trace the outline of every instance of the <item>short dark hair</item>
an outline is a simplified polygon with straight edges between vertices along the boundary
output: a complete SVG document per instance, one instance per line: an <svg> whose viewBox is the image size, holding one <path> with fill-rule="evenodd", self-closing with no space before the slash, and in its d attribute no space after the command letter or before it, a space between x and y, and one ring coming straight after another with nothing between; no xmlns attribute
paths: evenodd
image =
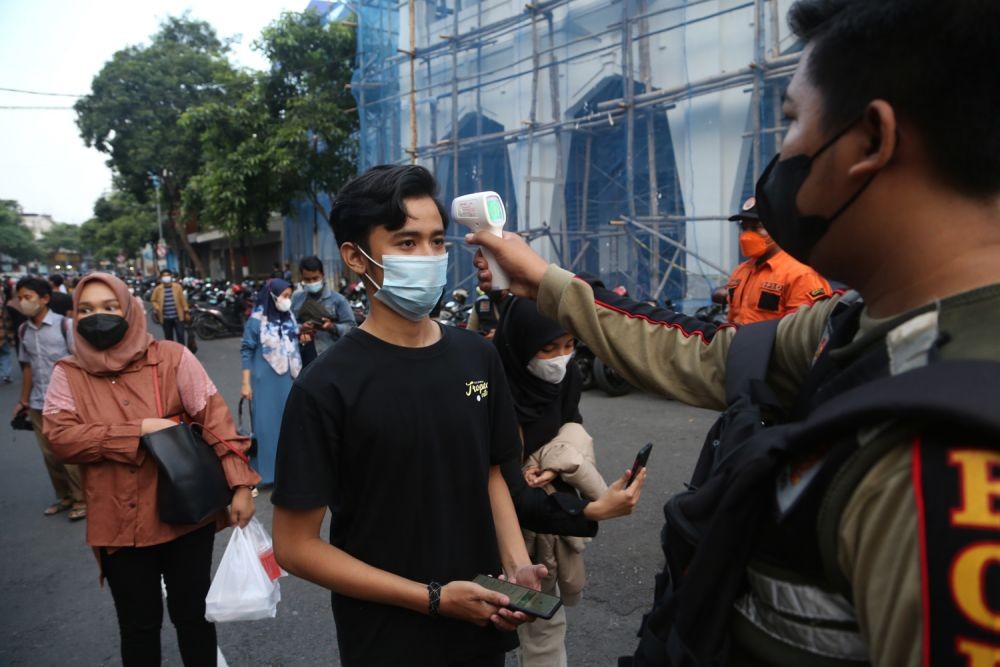
<svg viewBox="0 0 1000 667"><path fill-rule="evenodd" d="M57 273L49 275L49 282L58 287L64 285L64 277L60 274Z"/></svg>
<svg viewBox="0 0 1000 667"><path fill-rule="evenodd" d="M438 187L434 176L424 167L417 165L378 165L351 180L341 188L331 208L330 221L338 246L350 242L366 244L371 230L381 225L390 231L395 231L403 227L406 219L405 198L428 196L433 198L446 228L448 223L447 211L437 199Z"/></svg>
<svg viewBox="0 0 1000 667"><path fill-rule="evenodd" d="M299 263L299 267L300 271L305 271L318 272L322 274L325 274L322 261L317 256L309 256L302 259Z"/></svg>
<svg viewBox="0 0 1000 667"><path fill-rule="evenodd" d="M15 288L15 292L22 289L27 289L34 292L40 297L51 296L52 292L52 286L49 281L39 277L33 276L27 276L20 279L17 283Z"/></svg>
<svg viewBox="0 0 1000 667"><path fill-rule="evenodd" d="M1000 82L995 70L1000 59L1000 3L995 0L963 0L954 3L937 0L799 0L789 9L788 22L793 32L813 47L808 73L823 98L823 128L832 134L857 119L871 99L886 99L903 122L910 122L924 141L930 165L939 179L960 193L977 198L990 198L1000 191L1000 125L996 121Z"/></svg>
<svg viewBox="0 0 1000 667"><path fill-rule="evenodd" d="M162 268L159 274L160 275L168 274L173 275L172 271L168 268Z"/></svg>

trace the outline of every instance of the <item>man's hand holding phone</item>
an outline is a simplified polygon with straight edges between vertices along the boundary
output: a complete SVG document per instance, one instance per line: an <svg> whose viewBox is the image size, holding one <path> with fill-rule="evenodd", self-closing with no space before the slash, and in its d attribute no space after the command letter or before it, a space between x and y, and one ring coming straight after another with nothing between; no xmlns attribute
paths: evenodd
<svg viewBox="0 0 1000 667"><path fill-rule="evenodd" d="M452 581L441 588L439 612L443 616L472 623L484 628L509 602L509 598L501 593L487 589L480 585L470 581Z"/></svg>

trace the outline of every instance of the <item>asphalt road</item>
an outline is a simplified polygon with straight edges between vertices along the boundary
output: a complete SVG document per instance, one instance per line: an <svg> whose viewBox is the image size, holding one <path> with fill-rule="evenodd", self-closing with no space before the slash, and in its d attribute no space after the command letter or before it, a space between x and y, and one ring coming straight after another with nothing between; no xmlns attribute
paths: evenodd
<svg viewBox="0 0 1000 667"><path fill-rule="evenodd" d="M19 377L13 385L0 385L0 512L3 518L0 539L0 664L33 666L120 665L115 611L109 590L98 586L98 570L92 553L85 543L85 522L69 523L64 514L43 518L42 509L55 500L32 432L12 432L8 422L19 392ZM599 464L609 482L629 466L637 450L647 441L655 443L649 464L649 477L638 509L632 516L604 523L585 553L589 582L580 605L568 609L568 654L570 666L612 666L619 655L633 652L639 620L651 602L653 576L663 562L658 541L663 503L687 478L714 414L637 392L616 399L595 390L585 393L581 409L586 426L596 440ZM229 665L273 665L292 666L339 665L328 591L289 576L281 580L283 598L276 619L218 624L219 645ZM237 338L200 342L199 358L233 409L238 398L240 371ZM181 665L170 621L164 618L164 665ZM267 492L258 497L258 517L269 528L272 512ZM215 563L220 559L231 532L226 530L216 536ZM507 665L517 664L513 653Z"/></svg>

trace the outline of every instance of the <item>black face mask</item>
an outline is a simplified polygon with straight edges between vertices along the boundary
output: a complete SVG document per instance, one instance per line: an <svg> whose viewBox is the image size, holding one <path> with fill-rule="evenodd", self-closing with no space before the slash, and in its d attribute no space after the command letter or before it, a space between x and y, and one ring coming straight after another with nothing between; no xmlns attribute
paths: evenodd
<svg viewBox="0 0 1000 667"><path fill-rule="evenodd" d="M775 156L765 169L756 184L755 195L761 222L769 234L780 247L800 262L806 263L813 249L832 224L865 190L875 178L874 174L829 218L818 215L802 215L798 210L796 202L799 191L809 175L812 163L826 150L843 136L858 121L854 121L836 134L811 156L802 154L779 161L780 154Z"/></svg>
<svg viewBox="0 0 1000 667"><path fill-rule="evenodd" d="M107 314L97 314L79 319L77 326L78 333L95 348L102 351L114 346L122 340L129 327L127 320L122 316Z"/></svg>

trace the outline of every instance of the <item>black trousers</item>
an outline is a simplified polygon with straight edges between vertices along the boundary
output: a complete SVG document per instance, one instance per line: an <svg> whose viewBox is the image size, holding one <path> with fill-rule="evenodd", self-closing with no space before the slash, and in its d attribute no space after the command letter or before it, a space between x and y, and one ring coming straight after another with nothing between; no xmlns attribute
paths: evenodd
<svg viewBox="0 0 1000 667"><path fill-rule="evenodd" d="M215 626L205 620L205 599L211 583L211 568L215 526L211 524L170 542L149 547L121 548L109 555L101 549L102 568L109 584L117 612L121 641L121 654L124 667L158 667L161 663L160 635L163 617L162 593L160 579L162 574L167 590L167 609L176 631L183 664L187 667L216 666L217 646Z"/></svg>
<svg viewBox="0 0 1000 667"><path fill-rule="evenodd" d="M165 340L175 340L182 345L186 344L185 335L185 324L175 317L170 319L163 319L162 326Z"/></svg>

